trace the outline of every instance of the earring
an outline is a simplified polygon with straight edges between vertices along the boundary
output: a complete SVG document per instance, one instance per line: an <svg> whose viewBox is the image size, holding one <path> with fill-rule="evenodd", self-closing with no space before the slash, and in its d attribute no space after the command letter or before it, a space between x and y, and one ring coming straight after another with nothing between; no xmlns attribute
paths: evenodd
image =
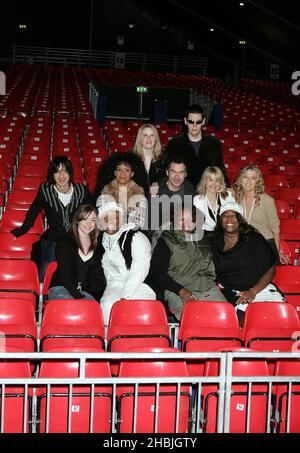
<svg viewBox="0 0 300 453"><path fill-rule="evenodd" d="M223 184L222 186L220 186L219 190L216 191L219 193L223 192L224 188Z"/></svg>

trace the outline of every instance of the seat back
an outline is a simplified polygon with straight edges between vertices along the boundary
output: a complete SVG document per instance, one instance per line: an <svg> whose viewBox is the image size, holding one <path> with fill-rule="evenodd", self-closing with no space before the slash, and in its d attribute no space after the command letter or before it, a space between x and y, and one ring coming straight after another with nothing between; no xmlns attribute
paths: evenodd
<svg viewBox="0 0 300 453"><path fill-rule="evenodd" d="M274 384L274 390L277 397L277 408L279 416L279 422L277 426L278 432L283 433L289 432L294 433L300 433L300 382L294 383L290 386L291 381L293 381L292 376L300 377L300 364L299 359L289 360L282 359L277 361L275 369L275 376L290 376L289 382Z"/></svg>
<svg viewBox="0 0 300 453"><path fill-rule="evenodd" d="M140 347L144 346L161 347L166 347L170 345L169 330L165 308L161 302L156 300L119 300L113 305L111 310L107 337L108 341L108 350L117 351L123 351L130 347Z"/></svg>
<svg viewBox="0 0 300 453"><path fill-rule="evenodd" d="M0 298L0 344L6 347L17 347L28 352L33 352L37 350L37 329L34 309L32 304L29 300L21 299L16 299Z"/></svg>
<svg viewBox="0 0 300 453"><path fill-rule="evenodd" d="M0 228L0 232L10 232L12 229L20 227L23 223L25 219L26 214L26 210L12 209L7 208L4 213L1 221ZM44 227L43 218L41 213L39 213L32 228L27 233L33 233L41 235L44 231Z"/></svg>
<svg viewBox="0 0 300 453"><path fill-rule="evenodd" d="M249 433L262 433L267 432L268 392L268 385L262 382L253 382L250 392L248 383L234 383L231 385L230 400L230 422L229 433L243 433L247 432L247 409L250 404L249 423ZM202 396L203 424L203 431L211 433L216 432L217 428L217 415L219 407L219 399L218 386L215 384L204 384ZM265 360L236 358L232 361L232 376L269 376L268 366ZM206 361L205 376L219 376L219 362L215 360ZM219 350L225 351L251 352L246 348L223 348Z"/></svg>
<svg viewBox="0 0 300 453"><path fill-rule="evenodd" d="M211 301L190 301L185 304L183 309L178 337L182 344L182 350L188 352L204 352L213 351L217 348L224 347L237 347L242 345L241 332L234 307L229 302ZM201 360L197 361L187 361L188 370L190 375L197 376L204 374L205 360Z"/></svg>
<svg viewBox="0 0 300 453"><path fill-rule="evenodd" d="M59 433L86 433L90 432L101 433L107 433L111 431L112 391L112 386L104 384L95 384L94 389L89 385L72 385L72 403L70 407L69 400L70 386L61 384L52 384L49 393L49 406L47 409L47 391L45 387L39 387L37 391L38 401L38 408L40 420L40 432ZM74 359L61 359L57 358L49 361L42 361L38 378L75 378L79 377L79 360ZM111 376L108 360L95 359L86 361L85 372L85 378L110 378ZM79 348L66 347L52 349L48 351L53 353L70 352L99 352L99 350L91 347L85 348L83 347ZM70 424L68 428L69 414L70 416ZM92 415L92 406L93 408L93 418Z"/></svg>
<svg viewBox="0 0 300 453"><path fill-rule="evenodd" d="M156 384L139 384L137 392L136 411L136 417L134 417L135 401L135 385L122 385L117 386L118 406L118 431L124 433L130 433L134 432L134 420L136 420L136 432L155 432L155 414L157 410L157 432L187 432L190 410L191 390L189 386L183 383L180 387L179 394L177 385L173 383L160 384L158 395ZM181 377L187 376L187 370L185 360L167 360L159 359L147 359L125 360L121 361L119 372L119 377L153 377L153 380L158 377ZM160 353L171 352L179 352L179 350L172 348L132 348L127 352L155 352Z"/></svg>
<svg viewBox="0 0 300 453"><path fill-rule="evenodd" d="M290 350L294 341L293 336L294 332L300 330L298 315L294 307L288 303L276 302L258 302L249 305L246 311L243 333L243 337L245 346L253 348L263 351L281 351Z"/></svg>
<svg viewBox="0 0 300 453"><path fill-rule="evenodd" d="M11 233L7 232L0 232L0 259L22 259L31 260L31 254L32 246L40 237L34 234L30 234L24 235L18 238L14 237Z"/></svg>
<svg viewBox="0 0 300 453"><path fill-rule="evenodd" d="M92 300L63 299L65 300L54 300L48 303L45 309L40 333L41 343L41 348L45 351L56 347L60 345L78 347L82 347L86 346L98 348L104 348L104 339L105 335L103 317L98 301Z"/></svg>
<svg viewBox="0 0 300 453"><path fill-rule="evenodd" d="M288 266L290 267L282 266L277 266L276 270L276 274L274 278L274 282L280 289L285 295L290 294L300 294L300 266Z"/></svg>
<svg viewBox="0 0 300 453"><path fill-rule="evenodd" d="M3 424L3 433L17 433L28 432L30 429L28 423L30 416L30 397L31 393L29 388L26 404L25 401L25 387L22 385L5 385L5 392L1 386L0 390L0 418L4 417ZM0 379L7 378L31 378L30 362L25 360L2 359L0 362ZM16 347L10 347L6 346L5 352L17 353L24 352L23 350Z"/></svg>

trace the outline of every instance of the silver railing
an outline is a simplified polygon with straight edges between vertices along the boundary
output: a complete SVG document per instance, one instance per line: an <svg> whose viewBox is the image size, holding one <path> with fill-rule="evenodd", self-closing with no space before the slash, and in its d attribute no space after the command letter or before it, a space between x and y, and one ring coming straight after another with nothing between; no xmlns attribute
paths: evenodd
<svg viewBox="0 0 300 453"><path fill-rule="evenodd" d="M75 49L63 48L41 47L14 45L12 59L13 63L26 63L33 64L40 63L46 66L52 64L58 64L68 66L75 65L79 67L81 66L113 68L122 68L140 70L144 71L156 68L155 70L169 71L174 73L189 70L195 70L202 75L207 73L208 58L195 55L189 56L138 53L94 50Z"/></svg>
<svg viewBox="0 0 300 453"><path fill-rule="evenodd" d="M61 353L0 353L0 362L29 361L32 367L37 366L35 374L38 376L40 364L47 361L66 362L71 360L79 362L79 378L0 378L1 395L0 400L0 433L12 430L11 423L15 426L15 432L56 432L56 420L64 421L64 432L72 433L77 416L81 417L82 431L75 426L77 432L132 432L139 432L141 420L152 418L152 433L159 433L162 414L173 421L172 432L200 433L207 432L229 433L235 431L231 416L232 411L243 417L245 427L243 432L254 432L251 427L252 419L256 416L265 417L262 413L251 413L252 404L254 408L258 397L262 398L266 414L264 422L266 434L276 433L281 419L276 398L276 386L286 384L286 432L290 432L290 426L295 395L299 397L300 376L233 376L232 371L233 360L300 360L300 353L217 352L213 353ZM185 360L188 365L196 361L213 361L218 364L218 371L214 376L130 377L86 377L86 361L116 361L121 362L125 360L175 361ZM147 414L141 403L140 398L148 398ZM99 409L99 398L106 398L106 406ZM267 391L256 391L257 384L267 386ZM126 397L128 402L122 413L122 405ZM240 391L240 384L247 385L246 390ZM293 391L293 385L297 385L297 389ZM122 430L123 422L127 428ZM103 421L104 427L98 427ZM13 403L17 403L18 411Z"/></svg>

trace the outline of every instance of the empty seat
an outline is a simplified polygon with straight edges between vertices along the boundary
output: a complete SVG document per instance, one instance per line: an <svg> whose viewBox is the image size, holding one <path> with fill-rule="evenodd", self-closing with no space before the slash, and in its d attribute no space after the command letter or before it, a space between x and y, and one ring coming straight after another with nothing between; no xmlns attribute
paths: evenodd
<svg viewBox="0 0 300 453"><path fill-rule="evenodd" d="M278 422L277 429L279 433L300 433L300 382L293 382L292 375L299 379L300 375L300 364L299 359L281 359L277 361L275 369L275 376L289 376L289 382L274 384L274 389L277 399Z"/></svg>
<svg viewBox="0 0 300 453"><path fill-rule="evenodd" d="M9 232L13 229L20 227L23 224L27 211L23 210L11 209L7 208L4 213L1 221L0 228L0 232ZM32 228L30 228L28 232L29 234L33 233L41 235L44 231L44 227L43 218L41 213L39 213Z"/></svg>
<svg viewBox="0 0 300 453"><path fill-rule="evenodd" d="M155 384L139 384L135 394L135 384L121 384L117 386L118 406L118 431L122 433L150 433L157 432L162 433L187 432L191 405L191 387L183 382L179 388L177 383L161 383L158 391ZM163 377L183 377L187 376L187 370L185 360L151 359L137 359L131 360L123 360L120 366L119 377L152 377L153 379ZM132 348L127 351L137 353L142 352L169 353L180 352L176 349L172 348ZM157 430L155 430L155 422L157 422Z"/></svg>
<svg viewBox="0 0 300 453"><path fill-rule="evenodd" d="M276 274L274 280L274 282L280 289L285 295L292 294L300 294L300 266L293 266L289 267L283 266L277 266L276 270Z"/></svg>
<svg viewBox="0 0 300 453"><path fill-rule="evenodd" d="M113 351L124 351L130 347L152 346L153 347L166 347L170 345L169 330L165 308L161 302L156 300L119 300L113 305L111 310L107 337L108 341L108 350Z"/></svg>
<svg viewBox="0 0 300 453"><path fill-rule="evenodd" d="M5 389L1 384L0 393L0 418L3 425L3 431L1 427L1 433L16 433L29 432L31 429L28 423L30 415L30 397L32 393L30 389L25 400L25 385L9 385L9 381L8 384L5 384ZM0 359L0 379L12 379L31 378L31 372L30 365L28 360L4 359L6 360ZM25 351L16 347L6 347L5 352L17 353Z"/></svg>
<svg viewBox="0 0 300 453"><path fill-rule="evenodd" d="M281 239L287 240L290 241L300 241L300 220L296 219L282 219L280 223L280 235Z"/></svg>
<svg viewBox="0 0 300 453"><path fill-rule="evenodd" d="M0 297L2 293L19 293L19 295L28 294L34 295L36 302L38 302L38 299L40 290L37 266L33 261L28 260L6 259L0 259Z"/></svg>
<svg viewBox="0 0 300 453"><path fill-rule="evenodd" d="M234 307L229 302L211 301L190 301L185 304L183 308L179 330L178 338L182 343L182 350L188 352L197 352L212 351L220 347L232 347L241 346L242 340L242 335ZM188 362L188 370L191 375L202 375L204 370L204 361L198 362Z"/></svg>
<svg viewBox="0 0 300 453"><path fill-rule="evenodd" d="M32 246L35 242L39 240L39 236L32 234L27 234L17 238L10 233L6 232L0 232L0 259L22 259L31 260L31 254Z"/></svg>
<svg viewBox="0 0 300 453"><path fill-rule="evenodd" d="M0 338L1 346L10 347L16 347L28 352L33 352L37 350L37 329L34 309L30 301L23 299L5 299L0 298Z"/></svg>
<svg viewBox="0 0 300 453"><path fill-rule="evenodd" d="M299 320L295 308L290 304L282 302L256 302L248 305L246 312L243 333L243 338L245 346L262 351L286 351L290 350L294 342L294 332L300 330Z"/></svg>
<svg viewBox="0 0 300 453"><path fill-rule="evenodd" d="M41 348L44 352L56 347L70 346L75 347L92 347L100 350L104 349L104 339L105 335L103 318L99 303L93 300L63 299L65 300L54 300L48 303L45 310L40 333Z"/></svg>
<svg viewBox="0 0 300 453"><path fill-rule="evenodd" d="M10 194L8 198L7 204L7 208L12 209L28 210L35 198L36 194L36 192L31 190L20 190L14 189Z"/></svg>
<svg viewBox="0 0 300 453"><path fill-rule="evenodd" d="M65 384L52 384L49 390L49 404L47 401L47 389L44 387L38 387L37 392L39 417L40 421L39 428L39 432L60 433L86 433L90 432L99 433L106 433L111 432L112 390L112 386L105 384L94 384L94 388L90 385L80 385L72 384L72 391L69 386ZM57 358L49 361L42 361L38 378L79 378L79 360L73 359L61 359ZM109 363L105 360L96 359L94 360L86 360L85 373L86 378L111 378ZM57 353L62 352L99 352L99 348L85 347L77 348L66 347L50 349L49 352ZM72 402L70 403L70 393Z"/></svg>
<svg viewBox="0 0 300 453"><path fill-rule="evenodd" d="M268 399L268 384L263 382L263 378L261 382L253 382L250 389L249 383L232 383L230 389L227 388L226 396L230 395L230 410L229 433L265 433L268 429L268 406L271 410L269 414L273 414L274 404L274 398ZM219 405L219 393L217 384L203 384L202 400L203 420L202 427L204 432L211 433L217 432L217 411L220 410ZM265 360L254 359L250 358L235 358L232 363L232 376L264 376L269 377L269 372L267 364ZM219 362L215 360L211 360L206 362L205 373L205 377L219 376ZM250 352L250 350L245 348L227 348L222 351ZM249 424L249 428L247 432L247 421ZM249 420L247 411L249 407Z"/></svg>

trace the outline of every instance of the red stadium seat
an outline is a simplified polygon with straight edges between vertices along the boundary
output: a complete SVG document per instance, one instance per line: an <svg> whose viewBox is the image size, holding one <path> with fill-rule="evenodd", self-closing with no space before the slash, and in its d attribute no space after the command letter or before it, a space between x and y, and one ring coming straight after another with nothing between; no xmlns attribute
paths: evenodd
<svg viewBox="0 0 300 453"><path fill-rule="evenodd" d="M160 301L152 300L119 300L113 305L111 310L107 338L109 351L125 351L131 347L151 346L154 347L166 347L170 346L169 330L167 318L165 309L163 305Z"/></svg>
<svg viewBox="0 0 300 453"><path fill-rule="evenodd" d="M99 303L94 300L64 299L66 300L53 300L47 304L42 322L40 337L40 341L41 349L46 352L50 349L57 347L69 346L76 347L89 347L98 348L98 350L104 349L104 340L105 336L103 318Z"/></svg>
<svg viewBox="0 0 300 453"><path fill-rule="evenodd" d="M37 192L41 183L44 182L44 178L35 176L36 177L24 176L17 176L13 184L13 190L29 190Z"/></svg>
<svg viewBox="0 0 300 453"><path fill-rule="evenodd" d="M187 432L190 413L191 390L188 385L182 384L179 390L175 383L164 383L160 385L157 393L157 387L153 384L139 384L136 394L134 385L121 384L117 387L118 405L118 431L121 433L151 433L155 432L155 413L157 409L157 432L162 433ZM153 377L153 379L160 377L181 377L187 376L187 370L185 360L170 360L157 358L159 359L146 359L122 360L120 366L119 377ZM127 352L150 352L165 353L180 352L175 348L132 348ZM134 431L134 410L135 406L137 411L136 418L136 428ZM137 397L137 405L134 404L134 397Z"/></svg>
<svg viewBox="0 0 300 453"><path fill-rule="evenodd" d="M240 346L242 342L242 334L239 325L235 309L230 303L217 301L189 301L184 306L182 313L179 331L178 338L182 343L182 350L186 352L205 352L212 351L220 347L233 347ZM188 363L189 374L194 375L203 375L205 361Z"/></svg>
<svg viewBox="0 0 300 453"><path fill-rule="evenodd" d="M292 294L300 294L300 266L287 267L285 266L277 266L276 270L276 274L274 279L274 283L276 284L285 295Z"/></svg>
<svg viewBox="0 0 300 453"><path fill-rule="evenodd" d="M25 389L24 385L15 386L9 385L5 385L5 390L1 386L0 393L0 399L1 403L0 412L0 417L3 424L3 433L15 433L30 432L31 429L28 423L30 415L30 388L29 390L26 404L25 401ZM6 378L11 379L31 378L31 371L29 361L26 360L0 359L0 378L2 379ZM24 352L24 350L14 347L6 347L4 352L17 353ZM25 416L25 408L26 412L27 416Z"/></svg>
<svg viewBox="0 0 300 453"><path fill-rule="evenodd" d="M36 191L30 190L20 190L14 189L9 195L7 203L7 209L25 210L27 211L36 197Z"/></svg>
<svg viewBox="0 0 300 453"><path fill-rule="evenodd" d="M246 312L243 333L243 338L245 346L262 351L285 351L290 350L295 340L293 336L295 331L300 331L299 319L296 311L294 307L287 303L281 302L256 302L248 305Z"/></svg>
<svg viewBox="0 0 300 453"><path fill-rule="evenodd" d="M300 385L299 381L300 373L300 364L299 359L282 359L277 362L275 369L275 376L285 377L289 376L289 382L274 384L274 388L277 399L278 423L277 428L277 432L282 433L300 433ZM291 384L293 381L293 375L299 380Z"/></svg>
<svg viewBox="0 0 300 453"><path fill-rule="evenodd" d="M0 228L0 232L10 232L12 229L20 227L23 223L26 215L26 210L19 210L11 209L7 208L4 213L1 221ZM39 213L32 228L27 233L32 233L40 235L44 233L44 227L43 218L41 213Z"/></svg>
<svg viewBox="0 0 300 453"><path fill-rule="evenodd" d="M275 199L275 204L276 206L279 219L288 219L293 217L293 208L292 208L287 200L283 200ZM270 194L273 196L274 196L274 194Z"/></svg>
<svg viewBox="0 0 300 453"><path fill-rule="evenodd" d="M0 259L22 259L31 260L31 254L32 246L39 238L36 234L27 234L17 238L13 234L6 232L0 232Z"/></svg>
<svg viewBox="0 0 300 453"><path fill-rule="evenodd" d="M37 303L40 291L38 272L36 264L32 261L28 260L4 259L0 259L0 299L2 292L6 299L8 294L9 293L18 293L20 297L24 297L25 294L33 295Z"/></svg>
<svg viewBox="0 0 300 453"><path fill-rule="evenodd" d="M62 384L51 385L49 393L49 411L47 416L47 389L43 387L39 387L37 391L39 417L40 421L39 428L39 432L43 433L47 432L52 433L107 433L111 432L112 392L112 386L104 384L99 385L95 384L93 391L91 385L79 385L73 384L72 389L72 402L70 407L69 390L69 386ZM79 377L79 361L75 359L56 359L46 361L42 361L38 378L75 378ZM108 362L99 360L87 360L85 367L85 378L110 378L111 376ZM99 352L99 348L79 348L65 347L48 350L51 352L56 353L63 352ZM68 420L68 410L70 410L70 420ZM93 417L90 415L93 407Z"/></svg>
<svg viewBox="0 0 300 453"><path fill-rule="evenodd" d="M249 406L249 433L263 433L267 432L268 397L268 385L261 382L256 382L251 384L251 390L248 383L232 383L231 385L229 433L247 433L247 409ZM218 386L215 384L203 384L202 402L203 416L203 432L210 433L217 432L217 409L219 405L219 397ZM269 372L267 364L265 360L252 359L248 358L235 358L232 363L232 376L269 376ZM207 360L204 376L210 377L219 375L219 365L217 360ZM219 350L227 351L246 352L250 352L250 350L245 348L227 348Z"/></svg>
<svg viewBox="0 0 300 453"><path fill-rule="evenodd" d="M282 219L280 223L280 233L281 239L283 239L289 241L300 241L300 220L296 219Z"/></svg>
<svg viewBox="0 0 300 453"><path fill-rule="evenodd" d="M15 347L28 352L33 352L37 350L37 330L34 309L31 302L23 299L5 299L0 298L0 311L1 315L0 322L0 342L5 344L5 347Z"/></svg>

